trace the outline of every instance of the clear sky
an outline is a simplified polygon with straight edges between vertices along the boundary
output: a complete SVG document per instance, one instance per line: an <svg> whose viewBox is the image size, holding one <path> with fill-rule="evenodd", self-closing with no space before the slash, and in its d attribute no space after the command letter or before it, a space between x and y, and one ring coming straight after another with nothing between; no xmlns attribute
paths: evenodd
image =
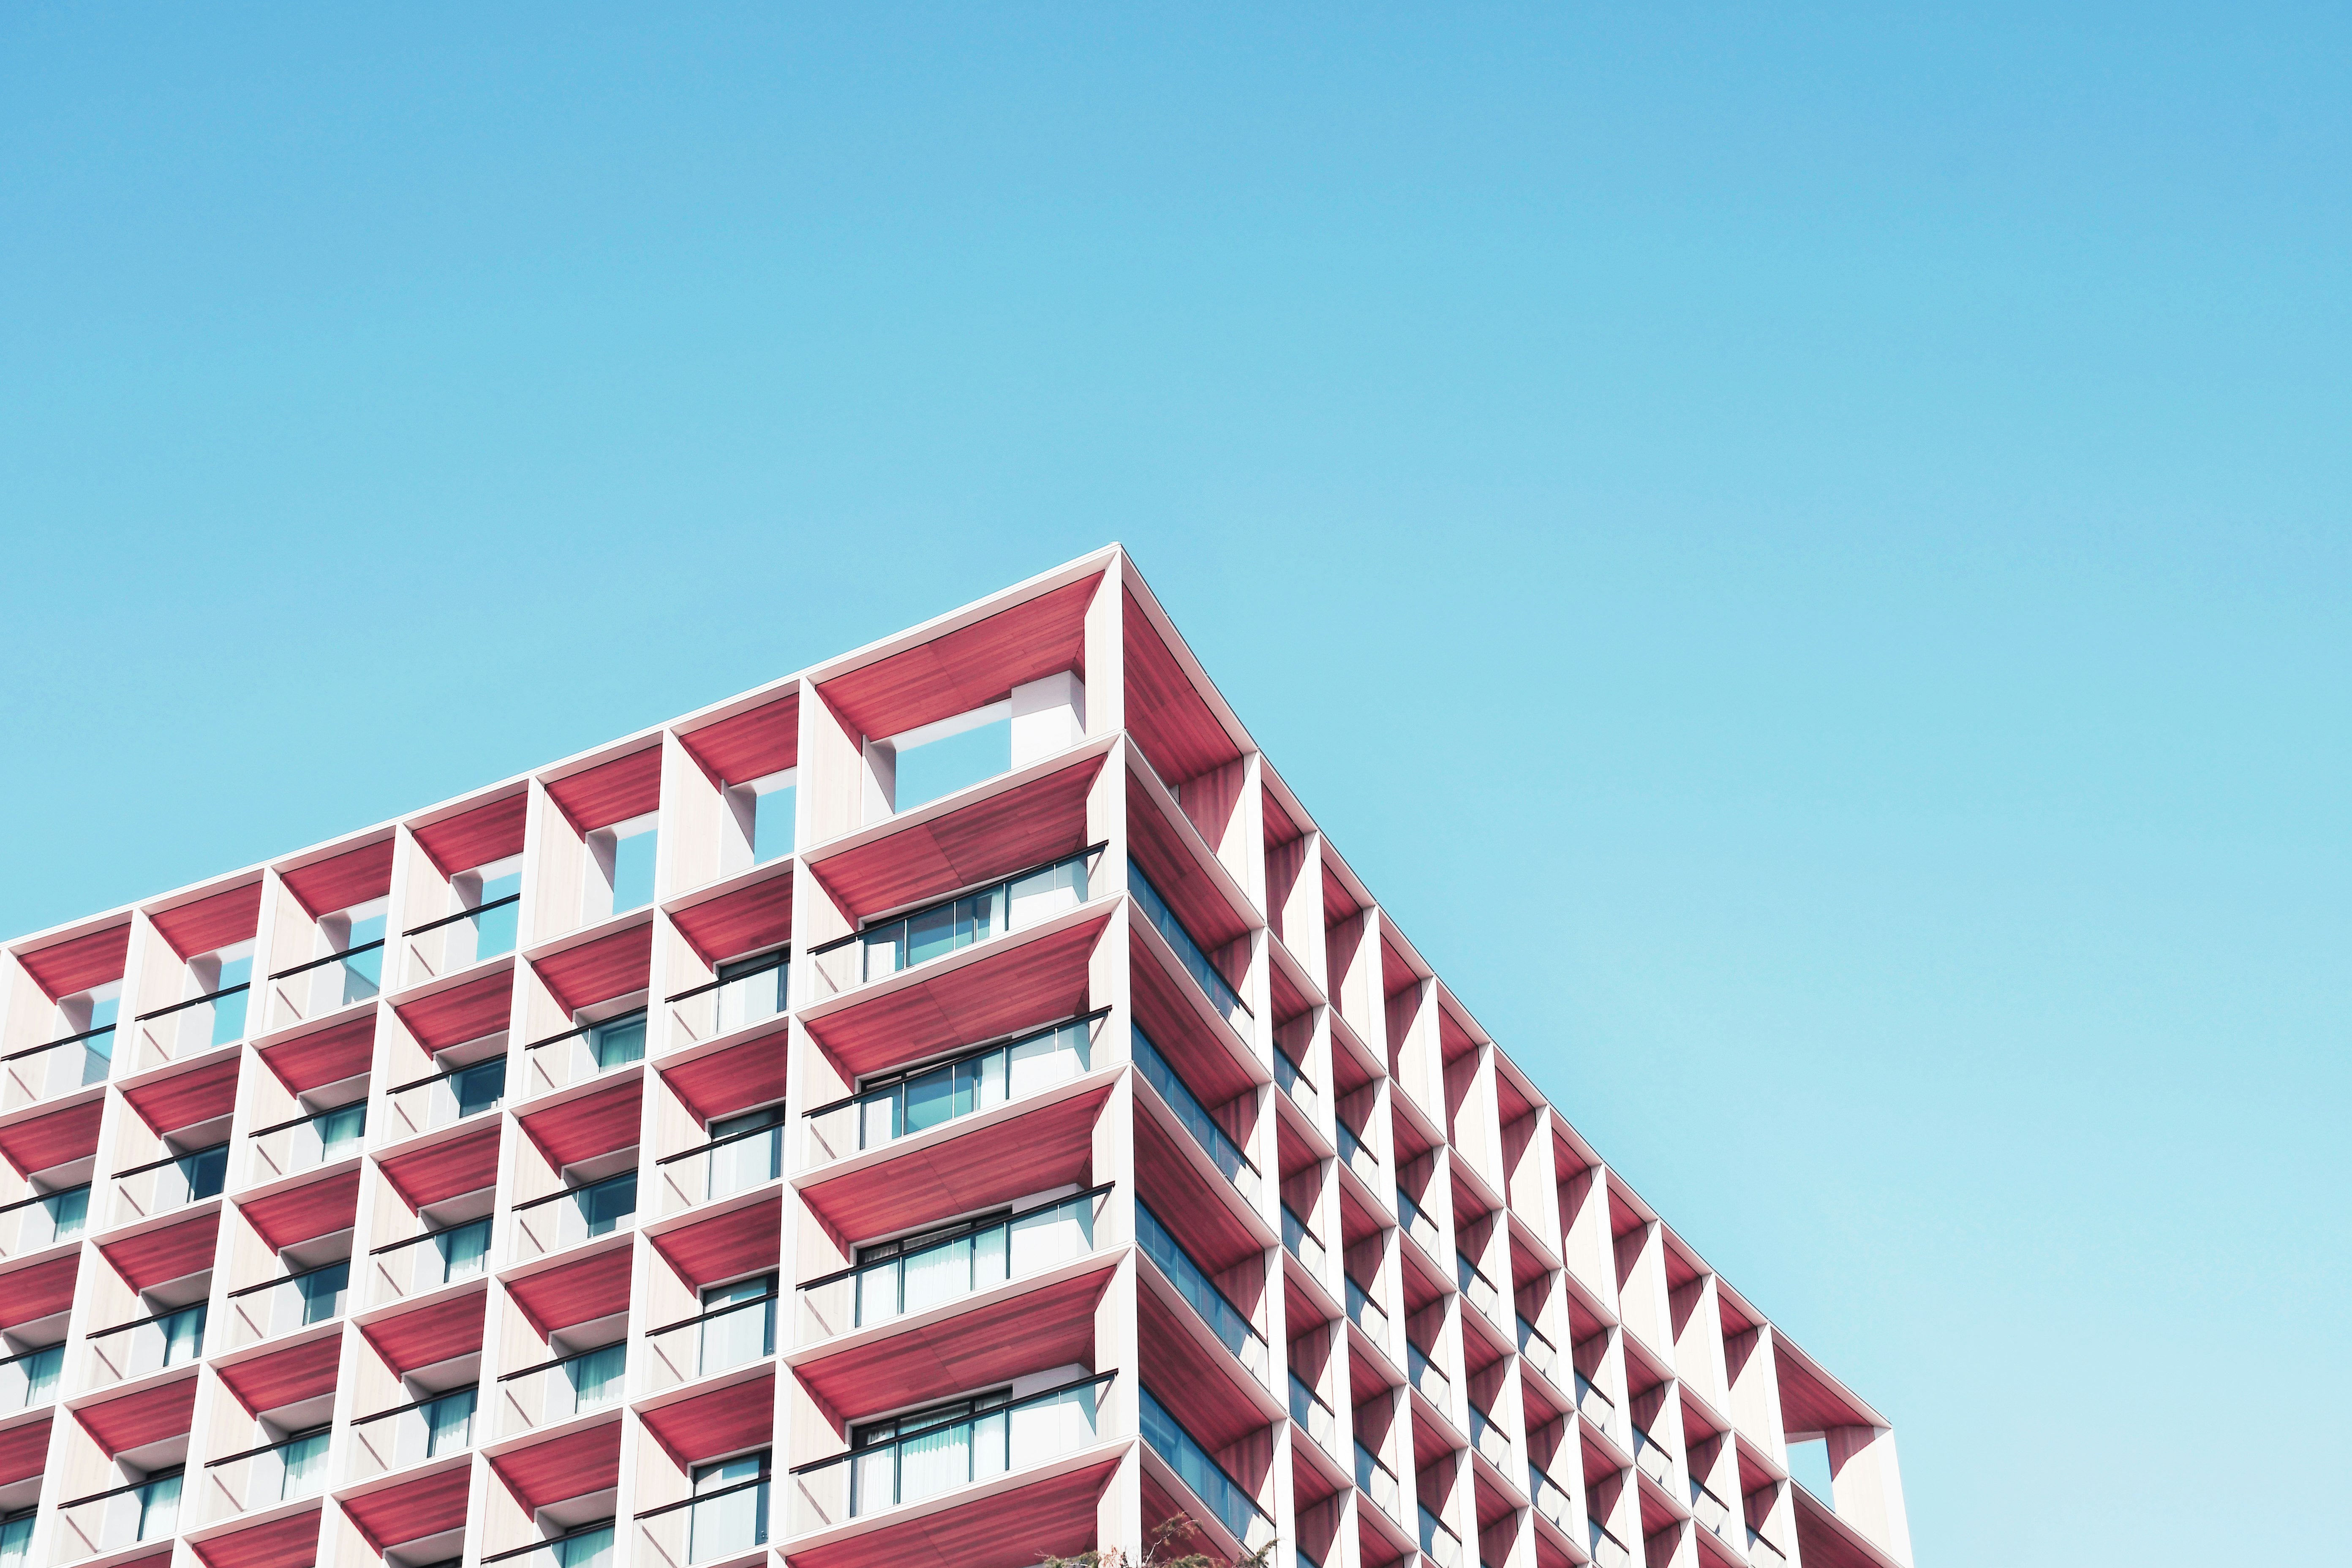
<svg viewBox="0 0 2352 1568"><path fill-rule="evenodd" d="M1858 7L860 8L853 25L781 7L7 7L0 16L0 931L20 932L287 850L549 760L880 636L1113 539L1125 541L1247 723L1424 953L1590 1137L1739 1286L1897 1422L1921 1563L2333 1558L2346 1466L2347 1098L2352 405L2352 34L2341 6L1983 5Z"/></svg>

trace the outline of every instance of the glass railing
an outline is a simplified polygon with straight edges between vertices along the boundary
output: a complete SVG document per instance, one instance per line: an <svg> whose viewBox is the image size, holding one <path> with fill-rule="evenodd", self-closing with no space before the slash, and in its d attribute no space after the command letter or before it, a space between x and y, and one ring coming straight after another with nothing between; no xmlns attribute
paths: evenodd
<svg viewBox="0 0 2352 1568"><path fill-rule="evenodd" d="M1435 1257L1440 1249L1440 1232L1433 1219L1399 1186L1395 1193L1401 1222L1405 1232Z"/></svg>
<svg viewBox="0 0 2352 1568"><path fill-rule="evenodd" d="M614 1232L634 1216L637 1207L637 1172L632 1169L591 1184L550 1194L514 1207L516 1217L512 1229L516 1259L524 1260L556 1251Z"/></svg>
<svg viewBox="0 0 2352 1568"><path fill-rule="evenodd" d="M1358 1135L1343 1120L1335 1122L1340 1162L1377 1192L1381 1189L1379 1178L1380 1166L1377 1158Z"/></svg>
<svg viewBox="0 0 2352 1568"><path fill-rule="evenodd" d="M1596 1568L1632 1568L1633 1558L1629 1550L1623 1542L1597 1520L1588 1520L1588 1541L1590 1556Z"/></svg>
<svg viewBox="0 0 2352 1568"><path fill-rule="evenodd" d="M1138 1237L1140 1247L1216 1337L1263 1384L1267 1377L1267 1344L1247 1316L1229 1300L1151 1212L1139 1202L1137 1207Z"/></svg>
<svg viewBox="0 0 2352 1568"><path fill-rule="evenodd" d="M803 1345L844 1332L896 1320L1077 1258L1093 1248L1097 1208L1112 1188L1105 1185L929 1241L912 1250L823 1277L800 1287L799 1343Z"/></svg>
<svg viewBox="0 0 2352 1568"><path fill-rule="evenodd" d="M1457 1253L1457 1280L1461 1289L1484 1316L1497 1323L1500 1320L1500 1298L1498 1289L1466 1256Z"/></svg>
<svg viewBox="0 0 2352 1568"><path fill-rule="evenodd" d="M782 1173L782 1106L765 1113L766 1119L734 1131L719 1131L740 1118L718 1118L709 1125L718 1134L704 1143L655 1162L664 1188L663 1212L667 1214L775 1180Z"/></svg>
<svg viewBox="0 0 2352 1568"><path fill-rule="evenodd" d="M1138 909L1174 950L1183 968L1192 975L1221 1016L1231 1023L1237 1015L1250 1012L1234 989L1174 914L1139 866L1129 858L1129 883Z"/></svg>
<svg viewBox="0 0 2352 1568"><path fill-rule="evenodd" d="M1474 1449L1507 1474L1513 1465L1512 1445L1507 1436L1487 1413L1472 1404L1468 1407L1470 1427Z"/></svg>
<svg viewBox="0 0 2352 1568"><path fill-rule="evenodd" d="M482 1566L510 1562L520 1568L610 1568L614 1559L615 1530L612 1519L575 1527L561 1535L481 1557ZM449 1563L436 1563L428 1568L449 1568Z"/></svg>
<svg viewBox="0 0 2352 1568"><path fill-rule="evenodd" d="M186 1364L203 1356L209 1305L199 1303L92 1331L87 1336L100 1364L100 1382L113 1382L138 1376L170 1366Z"/></svg>
<svg viewBox="0 0 2352 1568"><path fill-rule="evenodd" d="M367 1102L363 1100L289 1119L252 1132L256 1162L252 1180L265 1181L321 1166L360 1152L367 1124Z"/></svg>
<svg viewBox="0 0 2352 1568"><path fill-rule="evenodd" d="M175 1467L129 1484L63 1502L59 1508L63 1556L71 1559L172 1536L178 1521L184 1479L182 1468Z"/></svg>
<svg viewBox="0 0 2352 1568"><path fill-rule="evenodd" d="M225 1142L197 1150L175 1153L114 1173L121 1223L130 1223L194 1202L217 1195L224 1189L229 1144Z"/></svg>
<svg viewBox="0 0 2352 1568"><path fill-rule="evenodd" d="M392 1088L388 1092L390 1114L389 1138L395 1141L420 1132L443 1127L497 1109L503 1102L508 1079L508 1057L502 1053L460 1068L443 1070Z"/></svg>
<svg viewBox="0 0 2352 1568"><path fill-rule="evenodd" d="M828 994L882 978L997 936L1025 929L1084 902L1087 897L1089 862L1105 846L1100 845L967 893L876 924L848 937L811 951L820 984Z"/></svg>
<svg viewBox="0 0 2352 1568"><path fill-rule="evenodd" d="M779 950L748 958L719 963L714 979L666 998L691 1038L705 1039L760 1024L782 1016L789 1006L789 950Z"/></svg>
<svg viewBox="0 0 2352 1568"><path fill-rule="evenodd" d="M1272 1523L1248 1491L1231 1477L1146 1388L1140 1394L1142 1436L1149 1446L1167 1464L1245 1550L1270 1538Z"/></svg>
<svg viewBox="0 0 2352 1568"><path fill-rule="evenodd" d="M370 1253L371 1304L380 1305L479 1275L487 1269L493 1216L486 1216L437 1230L430 1230L373 1250Z"/></svg>
<svg viewBox="0 0 2352 1568"><path fill-rule="evenodd" d="M1022 1399L909 1432L791 1471L792 1532L797 1535L929 1498L1075 1451L1097 1441L1104 1390L1118 1373L1108 1372Z"/></svg>
<svg viewBox="0 0 2352 1568"><path fill-rule="evenodd" d="M627 1344L623 1341L548 1361L501 1375L499 1379L500 1436L511 1436L536 1426L607 1405L621 1398L625 1391Z"/></svg>
<svg viewBox="0 0 2352 1568"><path fill-rule="evenodd" d="M0 1068L5 1068L5 1110L107 1080L110 1071L117 1026L110 1024L47 1041L0 1058Z"/></svg>
<svg viewBox="0 0 2352 1568"><path fill-rule="evenodd" d="M1412 1387L1449 1415L1452 1408L1450 1379L1439 1370L1421 1348L1408 1341L1407 1347L1408 1377Z"/></svg>
<svg viewBox="0 0 2352 1568"><path fill-rule="evenodd" d="M145 1037L162 1047L165 1036L172 1036L172 1043L163 1048L174 1056L195 1053L236 1042L246 1037L250 980L220 987L213 992L138 1016L134 1022L144 1024L169 1016L176 1018L173 1025L145 1031ZM222 966L225 970L250 975L250 958Z"/></svg>
<svg viewBox="0 0 2352 1568"><path fill-rule="evenodd" d="M1355 1444L1355 1480L1358 1488L1392 1519L1397 1517L1399 1489L1395 1473L1361 1443Z"/></svg>
<svg viewBox="0 0 2352 1568"><path fill-rule="evenodd" d="M410 944L412 984L513 951L519 929L520 891L495 898L402 932ZM436 942L419 942L414 939L438 932Z"/></svg>
<svg viewBox="0 0 2352 1568"><path fill-rule="evenodd" d="M230 1291L226 1299L232 1314L230 1350L266 1337L335 1318L346 1309L351 1263L344 1259Z"/></svg>
<svg viewBox="0 0 2352 1568"><path fill-rule="evenodd" d="M1282 1237L1285 1247L1307 1268L1310 1276L1319 1281L1328 1279L1328 1261L1327 1249L1303 1219L1286 1204L1282 1205Z"/></svg>
<svg viewBox="0 0 2352 1568"><path fill-rule="evenodd" d="M1574 1391L1577 1408L1582 1417L1613 1440L1623 1441L1619 1435L1616 1419L1617 1412L1612 1401L1581 1372L1574 1374Z"/></svg>
<svg viewBox="0 0 2352 1568"><path fill-rule="evenodd" d="M869 1082L858 1094L806 1111L814 1149L821 1159L836 1159L863 1149L874 1148L1037 1093L1090 1071L1092 1028L1107 1009Z"/></svg>
<svg viewBox="0 0 2352 1568"><path fill-rule="evenodd" d="M1787 1561L1786 1556L1773 1542L1753 1528L1746 1530L1748 1556L1751 1563L1757 1568L1780 1568Z"/></svg>
<svg viewBox="0 0 2352 1568"><path fill-rule="evenodd" d="M0 1411L19 1410L53 1400L62 1366L65 1346L58 1344L31 1350L0 1360Z"/></svg>
<svg viewBox="0 0 2352 1568"><path fill-rule="evenodd" d="M76 1238L86 1229L90 1184L85 1183L18 1200L0 1208L0 1226L13 1222L15 1236L0 1253L14 1258ZM0 1229L0 1237L8 1235L5 1229Z"/></svg>
<svg viewBox="0 0 2352 1568"><path fill-rule="evenodd" d="M1702 1482L1694 1479L1690 1483L1691 1506L1694 1516L1702 1526L1719 1538L1725 1537L1730 1520L1729 1507L1723 1500Z"/></svg>
<svg viewBox="0 0 2352 1568"><path fill-rule="evenodd" d="M527 1080L518 1096L525 1098L553 1090L642 1060L646 1051L648 1009L641 1006L598 1020L578 1023L564 1031L530 1042L524 1047Z"/></svg>
<svg viewBox="0 0 2352 1568"><path fill-rule="evenodd" d="M1440 1521L1436 1515L1424 1505L1420 1507L1418 1512L1419 1523L1418 1539L1421 1552L1441 1568L1457 1568L1461 1556L1461 1542L1459 1537Z"/></svg>
<svg viewBox="0 0 2352 1568"><path fill-rule="evenodd" d="M1328 1453L1332 1449L1336 1436L1336 1412L1293 1372L1289 1380L1289 1414L1294 1423L1304 1428L1314 1442Z"/></svg>
<svg viewBox="0 0 2352 1568"><path fill-rule="evenodd" d="M1133 1028L1130 1033L1138 1068L1229 1183L1255 1205L1257 1200L1260 1182L1258 1170L1217 1122L1140 1028Z"/></svg>
<svg viewBox="0 0 2352 1568"><path fill-rule="evenodd" d="M1523 1315L1516 1318L1518 1349L1524 1360L1546 1378L1556 1380L1558 1355L1556 1346Z"/></svg>
<svg viewBox="0 0 2352 1568"><path fill-rule="evenodd" d="M1528 1468L1529 1493L1536 1511L1563 1531L1572 1529L1573 1506L1570 1495L1555 1482L1539 1465L1530 1460Z"/></svg>
<svg viewBox="0 0 2352 1568"><path fill-rule="evenodd" d="M470 1385L431 1394L412 1403L358 1418L352 1423L355 1479L463 1450L474 1443L479 1390Z"/></svg>
<svg viewBox="0 0 2352 1568"><path fill-rule="evenodd" d="M1635 1426L1633 1429L1633 1441L1636 1468L1662 1486L1670 1486L1673 1470L1672 1459L1664 1447L1644 1428Z"/></svg>
<svg viewBox="0 0 2352 1568"><path fill-rule="evenodd" d="M739 1555L768 1543L771 1479L766 1453L737 1460L698 1468L694 1495L635 1515L652 1561L693 1563Z"/></svg>
<svg viewBox="0 0 2352 1568"><path fill-rule="evenodd" d="M1320 1117L1320 1100L1317 1087L1287 1055L1277 1047L1274 1052L1276 1081L1283 1092L1312 1120Z"/></svg>
<svg viewBox="0 0 2352 1568"><path fill-rule="evenodd" d="M208 1461L206 1491L215 1497L214 1509L221 1498L235 1499L246 1511L310 1496L322 1489L327 1480L331 1431L325 1427L293 1435L278 1441Z"/></svg>
<svg viewBox="0 0 2352 1568"><path fill-rule="evenodd" d="M373 998L381 993L383 942L381 937L271 974L269 978L281 1000L292 1005L298 1016L312 1016ZM278 986L278 983L299 978L302 983L297 986Z"/></svg>
<svg viewBox="0 0 2352 1568"><path fill-rule="evenodd" d="M1365 1332L1374 1343L1385 1351L1389 1343L1389 1320L1384 1310L1371 1300L1365 1289L1352 1279L1348 1278L1345 1289L1345 1310L1349 1320Z"/></svg>
<svg viewBox="0 0 2352 1568"><path fill-rule="evenodd" d="M651 1330L646 1335L648 1394L763 1358L774 1352L777 1293L772 1278L749 1283L764 1287L761 1292L725 1300L715 1300L697 1315Z"/></svg>

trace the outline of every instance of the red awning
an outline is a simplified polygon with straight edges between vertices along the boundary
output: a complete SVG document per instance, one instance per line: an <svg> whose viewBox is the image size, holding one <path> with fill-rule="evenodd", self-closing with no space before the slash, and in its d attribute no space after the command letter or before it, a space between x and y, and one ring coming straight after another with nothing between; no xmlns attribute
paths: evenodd
<svg viewBox="0 0 2352 1568"><path fill-rule="evenodd" d="M499 1155L499 1129L494 1124L477 1131L382 1163L383 1172L412 1210L490 1186L495 1179Z"/></svg>
<svg viewBox="0 0 2352 1568"><path fill-rule="evenodd" d="M305 1240L353 1226L355 1219L359 1171L353 1171L246 1202L239 1206L247 1221L274 1251Z"/></svg>
<svg viewBox="0 0 2352 1568"><path fill-rule="evenodd" d="M336 1385L341 1342L341 1334L330 1334L281 1352L219 1369L221 1379L248 1412L257 1414L331 1392Z"/></svg>
<svg viewBox="0 0 2352 1568"><path fill-rule="evenodd" d="M103 1100L93 1100L67 1110L0 1128L0 1152L23 1176L94 1154L104 1106Z"/></svg>
<svg viewBox="0 0 2352 1568"><path fill-rule="evenodd" d="M710 777L723 784L750 782L796 765L799 693L795 689L771 702L681 735L682 743Z"/></svg>
<svg viewBox="0 0 2352 1568"><path fill-rule="evenodd" d="M197 1378L191 1376L78 1410L78 1418L110 1457L189 1432Z"/></svg>
<svg viewBox="0 0 2352 1568"><path fill-rule="evenodd" d="M122 978L130 929L127 923L69 940L22 955L20 962L53 1001Z"/></svg>
<svg viewBox="0 0 2352 1568"><path fill-rule="evenodd" d="M143 1233L101 1247L101 1252L131 1289L141 1290L211 1268L220 1217L217 1210L183 1223Z"/></svg>
<svg viewBox="0 0 2352 1568"><path fill-rule="evenodd" d="M1086 612L1102 579L1099 574L1044 594L966 626L867 665L824 684L819 693L856 736L885 738L1007 698L1012 688L1066 670L1083 670Z"/></svg>
<svg viewBox="0 0 2352 1568"><path fill-rule="evenodd" d="M664 1235L656 1239L655 1246L683 1280L693 1286L730 1279L756 1269L778 1268L781 1255L781 1204L773 1199L750 1208L733 1211Z"/></svg>
<svg viewBox="0 0 2352 1568"><path fill-rule="evenodd" d="M528 802L527 789L520 789L506 797L416 829L415 836L420 847L445 878L520 854L523 847Z"/></svg>
<svg viewBox="0 0 2352 1568"><path fill-rule="evenodd" d="M656 743L616 760L566 777L547 786L550 795L581 834L650 813L657 807L659 795L661 747Z"/></svg>
<svg viewBox="0 0 2352 1568"><path fill-rule="evenodd" d="M228 1115L235 1106L240 1058L232 1055L204 1068L152 1082L126 1093L125 1098L151 1129L160 1133Z"/></svg>
<svg viewBox="0 0 2352 1568"><path fill-rule="evenodd" d="M522 1129L556 1169L638 1142L643 1097L643 1079L634 1079L609 1089L528 1115L521 1120Z"/></svg>
<svg viewBox="0 0 2352 1568"><path fill-rule="evenodd" d="M502 970L453 989L437 992L397 1005L395 1010L404 1024L427 1051L438 1051L509 1028L513 980L510 968Z"/></svg>
<svg viewBox="0 0 2352 1568"><path fill-rule="evenodd" d="M315 1560L321 1511L314 1509L243 1531L195 1543L194 1548L209 1568L307 1568Z"/></svg>
<svg viewBox="0 0 2352 1568"><path fill-rule="evenodd" d="M387 1364L397 1375L478 1351L482 1347L487 1292L476 1291L420 1310L392 1317L366 1326L362 1331Z"/></svg>
<svg viewBox="0 0 2352 1568"><path fill-rule="evenodd" d="M514 1282L508 1291L541 1335L621 1311L628 1306L633 1254L628 1247L618 1247L561 1268L535 1274Z"/></svg>
<svg viewBox="0 0 2352 1568"><path fill-rule="evenodd" d="M772 1436L775 1388L772 1373L647 1413L644 1424L681 1468L715 1456L729 1455L769 1443Z"/></svg>
<svg viewBox="0 0 2352 1568"><path fill-rule="evenodd" d="M373 844L283 874L284 882L308 913L316 918L384 896L389 891L394 849L394 839L387 837Z"/></svg>
<svg viewBox="0 0 2352 1568"><path fill-rule="evenodd" d="M651 954L652 927L650 921L539 960L534 966L541 979L551 989L560 1005L570 1012L647 986Z"/></svg>
<svg viewBox="0 0 2352 1568"><path fill-rule="evenodd" d="M618 1419L493 1458L493 1467L526 1510L533 1510L572 1498L616 1485L621 1429Z"/></svg>
<svg viewBox="0 0 2352 1568"><path fill-rule="evenodd" d="M344 1500L341 1506L380 1553L386 1547L457 1529L466 1522L472 1470L470 1462L461 1462L414 1481Z"/></svg>
<svg viewBox="0 0 2352 1568"><path fill-rule="evenodd" d="M262 1053L262 1058L289 1091L298 1094L367 1072L371 1068L375 1028L373 1015L354 1018L323 1032L304 1036L270 1047Z"/></svg>
<svg viewBox="0 0 2352 1568"><path fill-rule="evenodd" d="M257 881L158 913L152 917L154 927L183 960L242 942L256 936L262 885Z"/></svg>

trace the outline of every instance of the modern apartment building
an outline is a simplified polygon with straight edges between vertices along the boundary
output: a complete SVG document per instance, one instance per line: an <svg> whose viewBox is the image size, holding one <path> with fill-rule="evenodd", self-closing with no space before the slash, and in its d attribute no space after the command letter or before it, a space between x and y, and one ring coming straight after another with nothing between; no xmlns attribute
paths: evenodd
<svg viewBox="0 0 2352 1568"><path fill-rule="evenodd" d="M687 716L425 811L0 948L0 1565L28 1568L1012 1568L1097 1546L1137 1555L1163 1520L1189 1517L1193 1547L1229 1562L1271 1543L1275 1568L1887 1568L1911 1560L1890 1423L1795 1344L1638 1195L1433 973L1227 707L1123 552L1110 548L916 628ZM1790 1482L1790 1445L1826 1443L1833 1498Z"/></svg>

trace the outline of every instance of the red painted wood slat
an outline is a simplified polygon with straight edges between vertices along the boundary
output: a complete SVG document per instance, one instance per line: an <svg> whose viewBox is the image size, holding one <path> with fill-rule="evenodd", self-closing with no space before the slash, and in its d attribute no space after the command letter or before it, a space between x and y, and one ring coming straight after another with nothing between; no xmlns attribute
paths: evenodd
<svg viewBox="0 0 2352 1568"><path fill-rule="evenodd" d="M123 977L130 926L126 923L64 942L22 955L21 960L26 970L52 1000L86 991Z"/></svg>
<svg viewBox="0 0 2352 1568"><path fill-rule="evenodd" d="M257 881L153 915L156 929L183 960L206 953L251 939L256 934L262 884Z"/></svg>

